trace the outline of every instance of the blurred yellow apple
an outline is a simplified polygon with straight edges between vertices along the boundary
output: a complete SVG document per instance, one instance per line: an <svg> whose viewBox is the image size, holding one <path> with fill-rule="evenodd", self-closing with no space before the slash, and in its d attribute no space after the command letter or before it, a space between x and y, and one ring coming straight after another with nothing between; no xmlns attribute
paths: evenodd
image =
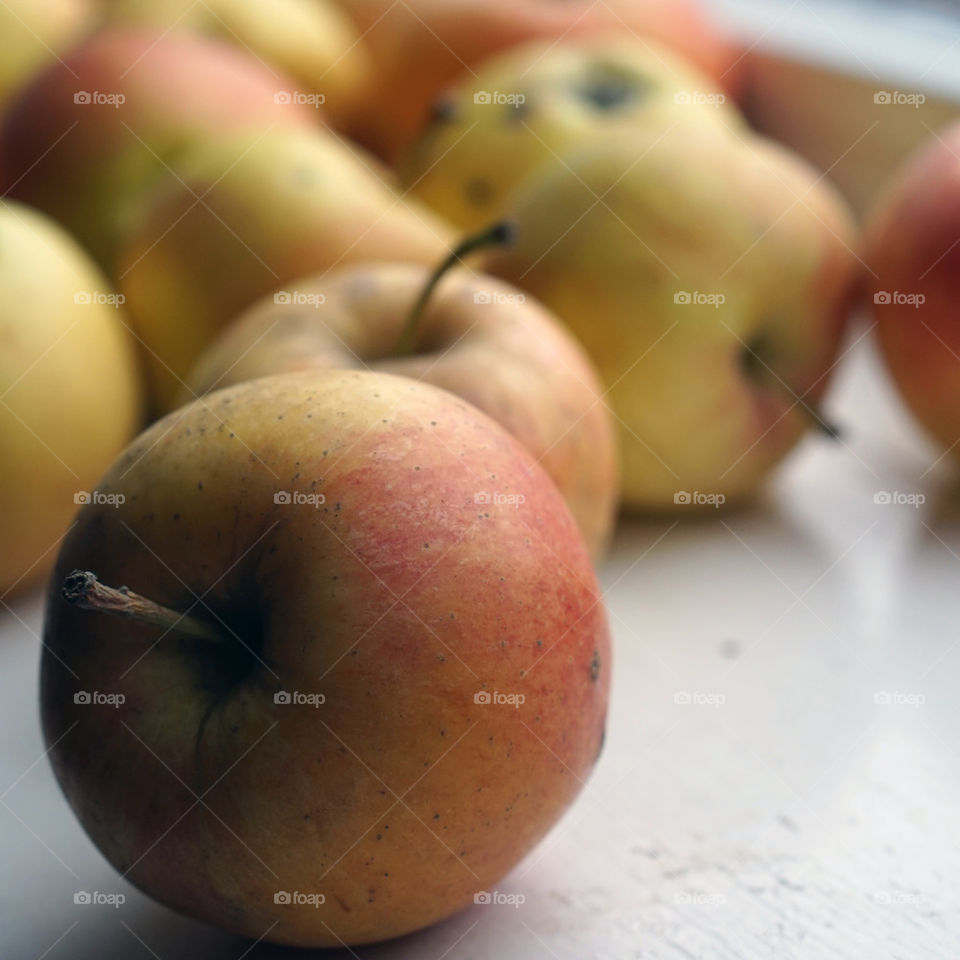
<svg viewBox="0 0 960 960"><path fill-rule="evenodd" d="M89 258L67 234L41 214L15 203L0 203L0 490L0 595L45 573L55 560L58 543L78 505L94 496L94 487L101 474L136 431L140 406L134 347L123 322L119 300Z"/></svg>
<svg viewBox="0 0 960 960"><path fill-rule="evenodd" d="M438 103L433 120L400 169L402 178L413 194L468 231L503 216L517 187L571 149L631 131L660 131L684 123L713 124L744 132L746 123L715 80L667 49L633 36L605 36L594 39L554 43L539 41L511 49L483 65L475 75L466 78Z"/></svg>

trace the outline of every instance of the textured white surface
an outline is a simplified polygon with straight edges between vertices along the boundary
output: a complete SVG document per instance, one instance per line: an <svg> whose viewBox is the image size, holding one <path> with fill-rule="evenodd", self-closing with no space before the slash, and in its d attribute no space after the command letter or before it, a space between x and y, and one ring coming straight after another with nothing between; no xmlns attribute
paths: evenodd
<svg viewBox="0 0 960 960"><path fill-rule="evenodd" d="M960 678L960 515L955 481L907 421L867 349L859 347L842 369L830 410L848 427L845 445L810 439L781 470L765 501L749 511L699 522L625 523L602 574L608 592L617 658L611 722L604 757L580 801L543 844L500 887L527 899L521 906L478 906L424 934L352 954L382 960L477 960L495 957L618 960L904 958L960 957L960 726L956 717ZM23 602L0 618L0 956L5 960L302 957L306 954L249 944L177 917L122 884L84 837L59 793L42 752L35 698L40 610L36 600ZM121 909L73 905L76 890L126 893ZM921 508L874 503L877 491L925 494Z"/></svg>

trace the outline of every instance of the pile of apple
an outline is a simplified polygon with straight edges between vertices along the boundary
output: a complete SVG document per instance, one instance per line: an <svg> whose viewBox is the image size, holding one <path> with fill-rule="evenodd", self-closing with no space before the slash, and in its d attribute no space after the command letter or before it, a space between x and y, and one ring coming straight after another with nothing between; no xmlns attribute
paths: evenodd
<svg viewBox="0 0 960 960"><path fill-rule="evenodd" d="M305 946L361 944L419 929L479 899L539 840L578 793L603 744L611 645L593 564L603 556L618 508L677 512L745 500L810 425L834 432L818 409L865 271L854 217L820 172L750 129L735 105L741 59L690 3L664 0L459 0L5 0L0 22L0 594L49 578L42 675L42 717L56 774L83 827L123 876L172 908L251 937ZM907 172L879 208L867 245L884 348L911 404L946 447L960 435L960 326L953 303L960 220L960 134Z"/></svg>

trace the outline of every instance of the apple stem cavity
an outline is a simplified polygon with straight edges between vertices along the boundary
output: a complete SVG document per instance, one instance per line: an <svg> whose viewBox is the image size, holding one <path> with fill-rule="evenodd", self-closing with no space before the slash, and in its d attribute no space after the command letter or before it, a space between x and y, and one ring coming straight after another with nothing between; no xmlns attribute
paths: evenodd
<svg viewBox="0 0 960 960"><path fill-rule="evenodd" d="M164 607L124 587L114 588L101 583L94 574L88 571L74 570L64 580L61 595L66 602L82 609L94 611L134 620L191 638L222 644L231 642L228 637L211 625L195 617Z"/></svg>
<svg viewBox="0 0 960 960"><path fill-rule="evenodd" d="M465 257L478 250L509 245L513 240L515 232L514 225L508 221L500 221L495 224L465 238L442 262L434 271L409 314L393 354L400 357L409 356L416 352L416 334L424 310L434 291L445 275Z"/></svg>

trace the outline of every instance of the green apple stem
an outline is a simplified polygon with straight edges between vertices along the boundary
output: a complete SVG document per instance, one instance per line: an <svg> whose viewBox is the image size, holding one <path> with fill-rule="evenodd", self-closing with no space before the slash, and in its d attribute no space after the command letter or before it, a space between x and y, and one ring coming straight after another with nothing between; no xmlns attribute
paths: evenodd
<svg viewBox="0 0 960 960"><path fill-rule="evenodd" d="M506 245L512 242L514 234L514 227L509 221L500 221L485 229L464 239L445 259L435 270L418 298L409 314L394 352L395 356L409 356L415 352L416 334L424 309L436 288L445 275L465 257L478 250Z"/></svg>
<svg viewBox="0 0 960 960"><path fill-rule="evenodd" d="M124 587L114 588L101 583L94 574L88 571L74 570L65 578L61 593L65 601L82 609L105 613L143 623L193 638L221 644L230 642L229 638L211 625L195 617L164 607Z"/></svg>

